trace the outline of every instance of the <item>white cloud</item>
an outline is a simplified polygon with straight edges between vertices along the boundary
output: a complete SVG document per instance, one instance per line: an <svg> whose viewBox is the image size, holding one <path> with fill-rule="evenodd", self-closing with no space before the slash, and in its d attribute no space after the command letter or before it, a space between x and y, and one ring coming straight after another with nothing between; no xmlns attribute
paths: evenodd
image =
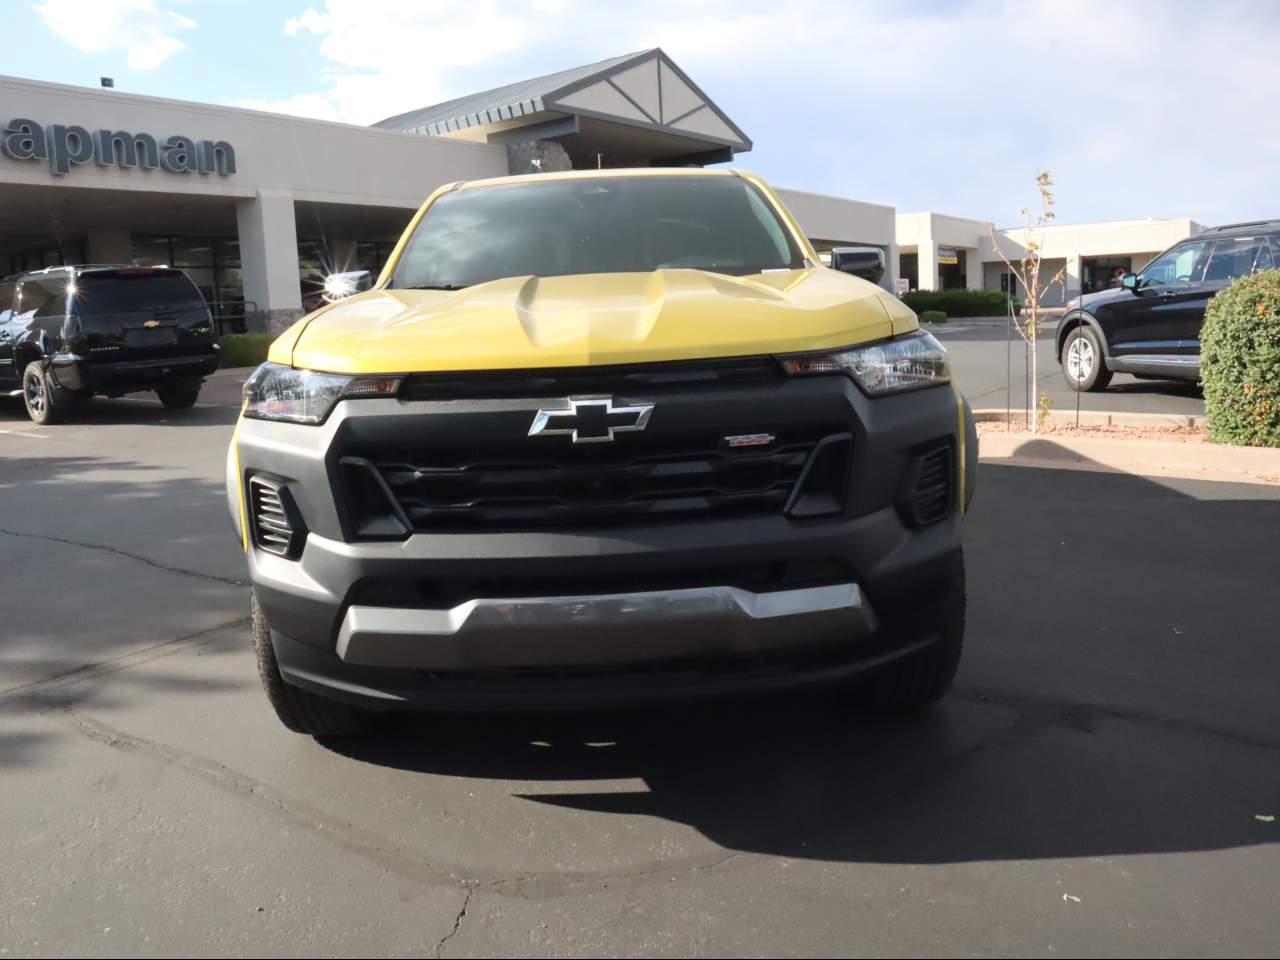
<svg viewBox="0 0 1280 960"><path fill-rule="evenodd" d="M152 70L186 47L177 34L198 26L195 21L172 10L159 7L154 0L46 0L34 7L54 34L82 52L125 50L129 67L136 70Z"/></svg>
<svg viewBox="0 0 1280 960"><path fill-rule="evenodd" d="M389 115L447 99L451 94L443 76L449 71L497 59L528 45L535 34L537 17L519 8L487 0L465 3L436 0L328 0L322 8L310 7L284 22L284 33L292 38L310 34L320 38L319 53L330 62L319 89L279 100L240 101L241 106L368 124ZM541 8L554 10L559 4L553 0L543 0Z"/></svg>

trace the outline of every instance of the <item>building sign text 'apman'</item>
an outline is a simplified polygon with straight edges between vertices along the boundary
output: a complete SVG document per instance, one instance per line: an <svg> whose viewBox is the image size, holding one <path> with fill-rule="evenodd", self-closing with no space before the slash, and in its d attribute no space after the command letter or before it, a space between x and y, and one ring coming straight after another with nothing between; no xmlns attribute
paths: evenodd
<svg viewBox="0 0 1280 960"><path fill-rule="evenodd" d="M103 129L92 131L82 126L54 124L46 128L30 119L20 118L9 122L0 134L0 152L14 160L45 160L54 175L67 175L73 166L89 164L127 168L160 169L172 173L190 173L231 175L236 172L235 150L227 141L197 140L181 135L171 136L161 142L149 134Z"/></svg>

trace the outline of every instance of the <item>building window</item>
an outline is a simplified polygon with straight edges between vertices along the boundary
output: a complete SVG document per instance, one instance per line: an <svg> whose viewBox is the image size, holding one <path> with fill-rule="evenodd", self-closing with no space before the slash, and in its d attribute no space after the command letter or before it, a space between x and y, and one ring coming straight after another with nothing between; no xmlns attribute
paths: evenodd
<svg viewBox="0 0 1280 960"><path fill-rule="evenodd" d="M966 286L966 278L962 267L960 252L957 248L940 246L937 253L938 271L938 286L939 290L962 289Z"/></svg>
<svg viewBox="0 0 1280 960"><path fill-rule="evenodd" d="M56 266L78 265L85 262L85 244L81 242L74 242L55 248L37 248L8 255L8 268L4 273L13 274Z"/></svg>
<svg viewBox="0 0 1280 960"><path fill-rule="evenodd" d="M1132 257L1086 257L1081 259L1081 278L1083 293L1089 293L1119 286L1121 277L1132 269Z"/></svg>
<svg viewBox="0 0 1280 960"><path fill-rule="evenodd" d="M359 241L356 245L356 264L349 269L356 270L368 270L376 277L381 271L388 259L395 246L395 241Z"/></svg>
<svg viewBox="0 0 1280 960"><path fill-rule="evenodd" d="M919 290L918 265L918 253L902 253L899 257L899 277L908 281L910 290Z"/></svg>
<svg viewBox="0 0 1280 960"><path fill-rule="evenodd" d="M132 263L139 265L167 265L182 269L200 290L216 318L241 317L244 311L244 296L238 239L233 237L185 237L136 235L131 238Z"/></svg>

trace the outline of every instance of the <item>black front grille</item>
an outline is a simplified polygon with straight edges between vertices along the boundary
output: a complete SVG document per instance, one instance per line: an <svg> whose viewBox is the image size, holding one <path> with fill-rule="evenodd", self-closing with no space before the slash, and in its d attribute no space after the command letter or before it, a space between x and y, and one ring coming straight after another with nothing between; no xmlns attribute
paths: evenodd
<svg viewBox="0 0 1280 960"><path fill-rule="evenodd" d="M443 461L425 454L403 459L373 461L373 465L414 530L556 527L658 520L692 514L721 516L778 513L784 508L815 444L800 441L760 453L723 449L648 451L642 456L601 454L558 461L549 459L500 462Z"/></svg>
<svg viewBox="0 0 1280 960"><path fill-rule="evenodd" d="M953 498L952 487L952 451L950 446L942 446L919 457L915 463L914 481L908 505L909 518L916 526L922 526L941 520L950 512Z"/></svg>

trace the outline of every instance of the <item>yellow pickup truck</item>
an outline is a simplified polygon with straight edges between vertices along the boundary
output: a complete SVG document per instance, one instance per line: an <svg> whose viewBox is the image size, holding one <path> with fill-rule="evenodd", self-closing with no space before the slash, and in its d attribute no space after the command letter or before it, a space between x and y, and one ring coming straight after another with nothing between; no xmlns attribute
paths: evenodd
<svg viewBox="0 0 1280 960"><path fill-rule="evenodd" d="M736 170L638 169L545 174L450 184L424 202L376 280L364 273L337 274L328 285L333 301L287 329L245 386L243 411L227 456L228 504L252 577L252 634L267 695L287 728L317 736L361 733L389 710L599 706L664 698L756 693L807 684L843 687L879 708L921 707L946 693L960 659L966 605L960 528L975 482L976 443L970 411L952 383L947 353L894 296L862 277L826 266L777 196L758 177ZM862 273L866 250L834 261Z"/></svg>

